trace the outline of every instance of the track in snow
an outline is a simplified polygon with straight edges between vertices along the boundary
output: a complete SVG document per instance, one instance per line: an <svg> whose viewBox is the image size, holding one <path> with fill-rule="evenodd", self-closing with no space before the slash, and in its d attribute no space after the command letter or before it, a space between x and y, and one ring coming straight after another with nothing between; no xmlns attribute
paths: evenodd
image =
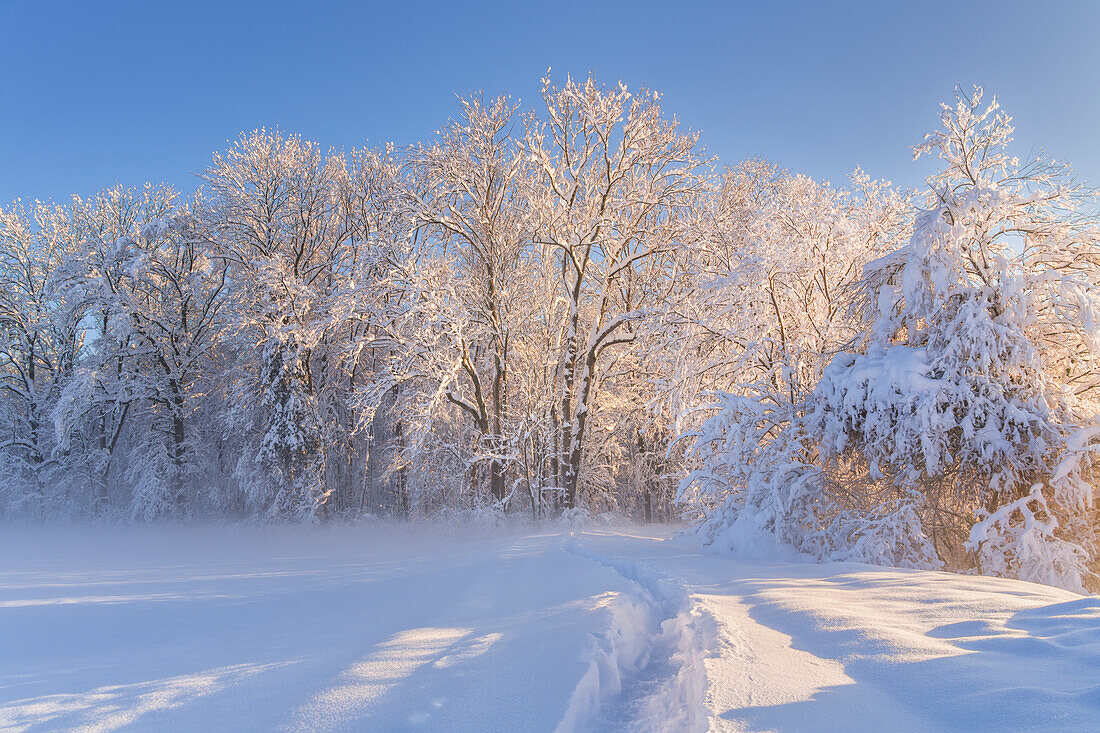
<svg viewBox="0 0 1100 733"><path fill-rule="evenodd" d="M618 657L619 673L603 693L599 709L583 729L606 731L704 731L707 726L704 704L705 672L702 658L715 638L715 625L712 618L694 603L682 582L656 573L642 563L596 554L577 545L574 535L563 544L569 552L612 569L636 588L638 624L632 629L613 629L601 639L601 647L606 650L619 646L641 650Z"/></svg>

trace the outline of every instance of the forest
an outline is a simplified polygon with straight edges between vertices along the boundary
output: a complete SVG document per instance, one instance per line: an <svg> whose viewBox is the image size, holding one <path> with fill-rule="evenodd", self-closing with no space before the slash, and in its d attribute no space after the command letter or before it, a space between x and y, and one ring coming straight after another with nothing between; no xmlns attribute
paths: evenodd
<svg viewBox="0 0 1100 733"><path fill-rule="evenodd" d="M531 110L511 99L471 96L426 143L331 151L280 129L248 131L200 167L198 191L187 195L153 183L136 190L117 186L63 202L15 202L0 209L0 520L319 522L375 517L576 520L608 514L640 522L686 520L703 543L728 550L773 543L812 558L1007 576L1079 590L1099 588L1100 230L1095 194L1065 164L1039 155L1016 157L1011 118L980 88L958 89L912 150L938 167L920 190L906 190L856 169L840 184L818 181L762 159L718 162L651 90L548 75Z"/></svg>

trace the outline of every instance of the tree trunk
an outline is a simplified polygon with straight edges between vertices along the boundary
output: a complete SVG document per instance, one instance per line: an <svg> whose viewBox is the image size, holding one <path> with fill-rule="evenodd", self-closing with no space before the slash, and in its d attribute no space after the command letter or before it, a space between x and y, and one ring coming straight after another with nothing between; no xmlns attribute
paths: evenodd
<svg viewBox="0 0 1100 733"><path fill-rule="evenodd" d="M394 425L394 437L401 455L402 463L396 474L398 498L402 515L408 519L411 512L411 504L407 489L407 477L406 468L403 463L404 455L403 423L398 417ZM395 385L392 390L395 414L399 388Z"/></svg>
<svg viewBox="0 0 1100 733"><path fill-rule="evenodd" d="M183 419L183 397L177 385L172 382L171 387L172 395L170 409L172 416L170 456L172 474L170 488L172 502L178 514L182 513L186 499L183 483L183 468L185 453L185 427Z"/></svg>
<svg viewBox="0 0 1100 733"><path fill-rule="evenodd" d="M490 465L490 470L491 474L490 478L491 490L493 496L499 503L505 499L506 493L505 477L503 465L499 460L493 460Z"/></svg>
<svg viewBox="0 0 1100 733"><path fill-rule="evenodd" d="M566 485L566 508L575 508L579 483L579 477L583 456L583 444L589 411L589 402L592 397L592 387L595 377L596 350L592 347L585 356L583 365L584 371L577 385L577 397L575 411L569 423L570 428Z"/></svg>
<svg viewBox="0 0 1100 733"><path fill-rule="evenodd" d="M96 516L100 516L105 512L107 505L108 492L107 481L110 462L108 449L107 420L104 416L100 419L99 432L99 452L102 465L96 467L96 473L94 479L92 513Z"/></svg>

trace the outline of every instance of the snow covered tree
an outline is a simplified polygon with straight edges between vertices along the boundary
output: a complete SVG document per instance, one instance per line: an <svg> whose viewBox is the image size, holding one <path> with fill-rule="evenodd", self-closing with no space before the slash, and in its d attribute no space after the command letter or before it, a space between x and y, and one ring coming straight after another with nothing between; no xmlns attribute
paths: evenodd
<svg viewBox="0 0 1100 733"><path fill-rule="evenodd" d="M196 402L210 389L217 349L224 334L223 310L227 299L226 262L214 253L211 241L189 206L177 204L174 191L147 186L141 194L114 188L100 196L98 209L124 213L127 227L89 227L83 269L68 280L68 293L78 304L95 333L65 402L70 412L103 402L101 409L122 410L109 443L114 444L120 437L126 412L134 420L143 420L145 438L132 446L128 469L134 478L133 513L143 517L185 514L198 497L188 496L184 475L195 470L187 427Z"/></svg>
<svg viewBox="0 0 1100 733"><path fill-rule="evenodd" d="M865 307L872 325L862 354L837 359L822 384L819 425L825 430L823 445L831 454L858 449L875 479L888 477L912 498L912 508L944 558L957 565L959 544L966 545L978 570L1079 589L1090 576L1089 564L1095 553L1094 474L1097 398L1097 315L1100 304L1100 229L1083 212L1087 194L1065 167L1041 157L1024 163L1007 153L1013 126L996 102L983 106L981 88L969 96L959 92L954 107L943 106L941 130L928 136L915 154L935 154L945 167L928 181L933 193L929 208L918 213L910 245L869 267Z"/></svg>
<svg viewBox="0 0 1100 733"><path fill-rule="evenodd" d="M509 379L515 328L523 324L525 266L529 264L531 246L528 209L523 198L525 160L511 138L514 110L508 99L502 97L487 104L477 98L462 101L462 117L444 130L435 144L410 149L407 162L418 234L435 239L441 255L448 261L453 290L444 287L426 295L449 323L444 332L452 336L433 343L433 358L444 371L435 373L438 387L450 405L461 409L478 433L470 469L478 474L483 463L491 495L498 503L506 499L505 466L507 447Z"/></svg>
<svg viewBox="0 0 1100 733"><path fill-rule="evenodd" d="M325 446L318 438L318 386L313 373L313 349L323 341L327 321L323 310L353 229L342 207L337 183L345 168L342 156L324 156L316 145L292 136L257 131L238 139L230 150L216 156L204 176L212 194L209 225L221 246L221 256L231 262L230 277L242 300L234 313L238 337L237 368L248 376L233 383L234 425L247 437L236 473L251 500L276 517L313 517L329 495L325 485Z"/></svg>
<svg viewBox="0 0 1100 733"><path fill-rule="evenodd" d="M60 505L72 502L50 490L70 486L72 482L60 470L53 427L53 411L72 373L83 344L79 325L69 302L57 289L56 276L77 253L81 239L70 208L38 202L29 210L18 202L0 212L0 431L0 463L5 480L0 488L0 512L43 515L64 511Z"/></svg>
<svg viewBox="0 0 1100 733"><path fill-rule="evenodd" d="M391 410L381 409L371 393L388 351L378 343L378 328L404 294L386 284L409 239L412 224L395 148L391 144L379 151L367 149L352 151L337 183L338 202L351 232L342 246L338 266L333 268L325 299L326 325L324 337L314 351L323 386L319 404L330 495L325 509L350 514L400 504L402 491L386 480L386 454L394 448L392 429L400 423Z"/></svg>
<svg viewBox="0 0 1100 733"><path fill-rule="evenodd" d="M92 513L99 515L111 509L127 513L133 508L126 480L127 475L134 477L133 483L159 498L166 492L167 466L163 453L144 443L127 460L125 435L141 417L143 396L139 383L144 377L126 308L121 307L134 274L126 263L129 244L138 236L143 222L160 217L169 211L173 193L147 186L139 196L121 186L99 192L85 201L75 196L70 209L82 245L56 274L58 292L65 297L71 317L80 327L84 346L77 358L73 375L67 382L53 414L60 450L82 462L90 489Z"/></svg>
<svg viewBox="0 0 1100 733"><path fill-rule="evenodd" d="M80 322L86 344L54 414L63 445L70 451L85 452L100 466L93 474L96 512L106 500L110 465L121 440L128 450L124 466L132 492L129 510L140 517L189 512L198 497L187 495L185 474L197 472L188 424L197 404L210 389L216 353L224 329L221 314L226 298L225 262L212 254L209 240L188 206L178 204L172 190L147 186L139 193L115 187L74 208L82 233L82 249L71 256L58 280L59 292L70 304L71 317ZM99 445L87 445L88 437L95 436Z"/></svg>
<svg viewBox="0 0 1100 733"><path fill-rule="evenodd" d="M657 304L642 275L661 273L674 250L696 235L693 225L694 205L706 187L696 134L680 132L677 120L663 117L659 94L643 90L633 95L624 84L605 88L589 77L583 84L570 78L559 88L548 77L543 80L544 119L531 121L524 145L537 174L532 181L531 205L537 218L535 241L545 249L559 275L557 302L561 304L561 332L556 381L557 403L552 417L558 444L556 470L566 506L575 507L582 484L590 415L594 414L602 363L616 348L635 341L632 325Z"/></svg>

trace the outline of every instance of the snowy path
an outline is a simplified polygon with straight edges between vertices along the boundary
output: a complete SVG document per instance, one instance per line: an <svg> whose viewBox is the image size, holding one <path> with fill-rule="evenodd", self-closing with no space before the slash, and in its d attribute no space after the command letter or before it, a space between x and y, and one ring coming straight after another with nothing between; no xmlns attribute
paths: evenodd
<svg viewBox="0 0 1100 733"><path fill-rule="evenodd" d="M700 555L671 541L667 528L533 533L467 540L453 530L363 526L306 530L248 529L3 530L0 534L0 730L368 730L372 731L855 730L1100 730L1100 601L1028 583L851 565L803 565Z"/></svg>

